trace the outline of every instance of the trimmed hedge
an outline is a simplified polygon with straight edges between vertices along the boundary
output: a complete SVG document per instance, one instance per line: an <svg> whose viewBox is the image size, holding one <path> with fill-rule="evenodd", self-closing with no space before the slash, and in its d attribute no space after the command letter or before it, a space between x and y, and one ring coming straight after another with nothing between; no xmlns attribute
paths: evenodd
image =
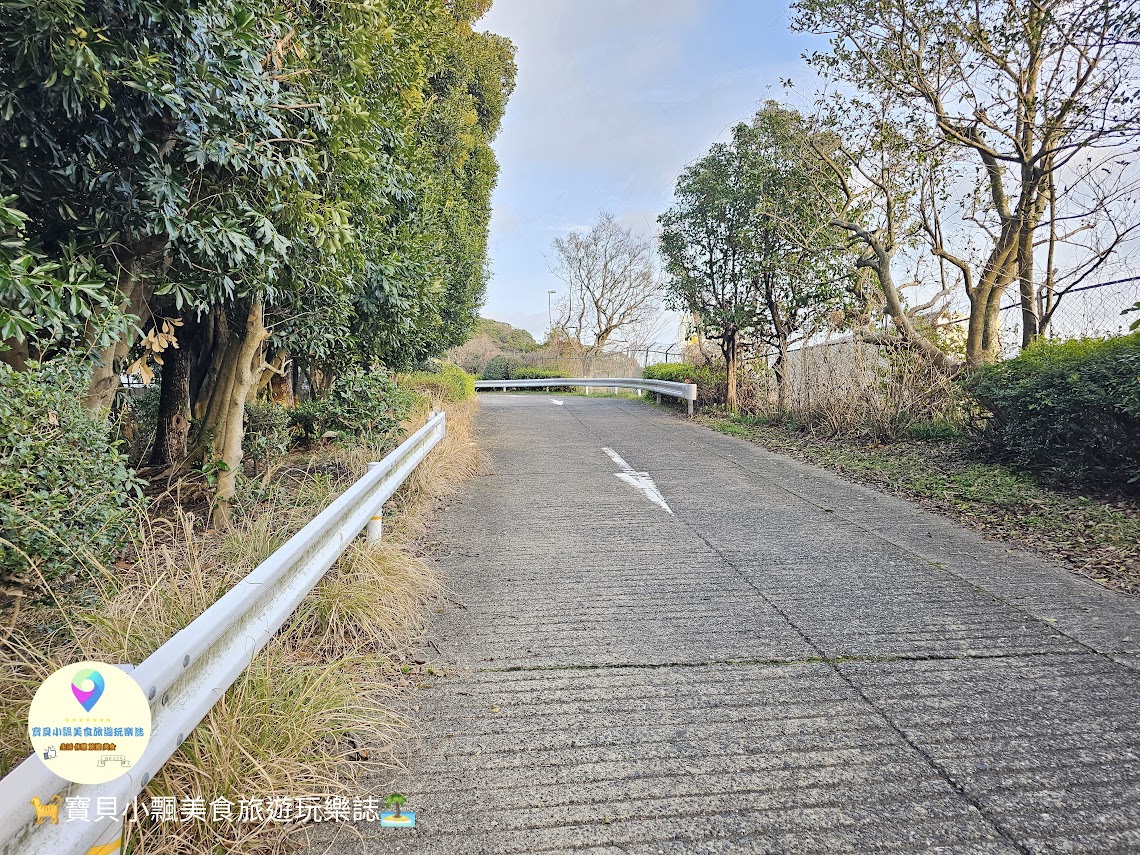
<svg viewBox="0 0 1140 855"><path fill-rule="evenodd" d="M528 365L515 358L503 356L496 356L485 367L480 378L485 380L540 379L555 379L569 377L566 373L558 370Z"/></svg>
<svg viewBox="0 0 1140 855"><path fill-rule="evenodd" d="M966 389L990 414L982 434L1000 448L1011 463L1057 481L1075 483L1092 481L1140 482L1140 332L1109 339L1077 339L1064 342L1040 341L1013 359L977 370L963 382Z"/></svg>
<svg viewBox="0 0 1140 855"><path fill-rule="evenodd" d="M438 371L420 371L398 375L397 382L401 387L422 394L428 394L447 402L456 402L468 399L474 395L474 386L475 378L456 365L449 363L445 363L440 366Z"/></svg>
<svg viewBox="0 0 1140 855"><path fill-rule="evenodd" d="M481 379L490 380L501 380L512 379L511 372L522 365L521 360L514 358L500 355L494 357L487 363L482 372Z"/></svg>
<svg viewBox="0 0 1140 855"><path fill-rule="evenodd" d="M511 371L511 375L508 379L516 379L520 380L531 379L552 379L565 378L571 376L564 372L554 369L549 369L531 366L519 366Z"/></svg>

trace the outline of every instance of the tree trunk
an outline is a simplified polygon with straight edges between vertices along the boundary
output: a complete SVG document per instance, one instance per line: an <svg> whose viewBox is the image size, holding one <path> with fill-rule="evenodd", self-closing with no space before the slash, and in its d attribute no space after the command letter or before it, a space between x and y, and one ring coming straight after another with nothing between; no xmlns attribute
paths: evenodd
<svg viewBox="0 0 1140 855"><path fill-rule="evenodd" d="M777 385L777 409L782 412L787 409L787 394L786 375L788 356L788 336L781 330L778 339L778 353L774 368Z"/></svg>
<svg viewBox="0 0 1140 855"><path fill-rule="evenodd" d="M293 374L291 366L287 367L287 353L283 350L279 350L272 365L276 369L271 375L269 380L271 400L275 403L290 408L295 407L295 400L293 386Z"/></svg>
<svg viewBox="0 0 1140 855"><path fill-rule="evenodd" d="M16 371L25 371L30 357L28 339L19 340L12 338L3 343L6 349L0 351L0 361Z"/></svg>
<svg viewBox="0 0 1140 855"><path fill-rule="evenodd" d="M190 425L190 378L192 357L191 344L199 329L195 313L189 310L182 313L183 325L177 328L176 346L168 347L163 355L160 396L154 444L149 465L171 468L177 467L186 458Z"/></svg>
<svg viewBox="0 0 1140 855"><path fill-rule="evenodd" d="M1027 347L1037 338L1039 331L1039 320L1037 310L1034 278L1033 237L1033 224L1023 220L1019 231L1017 256L1018 264L1018 275L1022 320L1022 348Z"/></svg>
<svg viewBox="0 0 1140 855"><path fill-rule="evenodd" d="M726 403L730 412L735 414L738 410L737 366L738 358L737 352L738 348L737 336L735 332L725 334L723 351L725 356L727 381Z"/></svg>
<svg viewBox="0 0 1140 855"><path fill-rule="evenodd" d="M1018 232L1016 219L1012 218L1005 222L995 245L988 257L979 282L969 297L971 305L966 344L966 363L970 369L996 360L1000 354L1000 300L1012 278L1009 274L1010 264L1016 264L1016 256Z"/></svg>
<svg viewBox="0 0 1140 855"><path fill-rule="evenodd" d="M138 326L144 326L150 319L149 301L153 290L149 277L139 274L159 259L167 244L166 236L151 236L142 239L121 255L116 288L120 298L119 310L138 318ZM120 386L119 362L128 354L137 334L133 325L123 335L121 339L106 347L93 350L96 358L91 375L85 406L91 413L109 409ZM88 324L88 336L93 335L96 324Z"/></svg>
<svg viewBox="0 0 1140 855"><path fill-rule="evenodd" d="M236 484L243 458L244 418L245 404L260 375L263 362L263 346L270 333L263 327L263 305L259 299L248 308L242 331L226 331L224 345L215 352L214 364L211 368L212 384L205 399L204 413L197 428L191 458L201 460L204 470L213 472L216 478L211 520L216 526L227 522L230 514L230 504L236 492ZM218 326L226 326L224 313L219 314Z"/></svg>

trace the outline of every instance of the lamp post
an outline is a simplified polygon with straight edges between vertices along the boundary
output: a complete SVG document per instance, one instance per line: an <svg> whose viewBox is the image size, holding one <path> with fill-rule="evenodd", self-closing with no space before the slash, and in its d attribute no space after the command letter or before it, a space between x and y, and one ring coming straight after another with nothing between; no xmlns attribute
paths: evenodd
<svg viewBox="0 0 1140 855"><path fill-rule="evenodd" d="M553 294L558 293L553 289L548 290L548 326L551 333L553 332L552 309L551 299Z"/></svg>

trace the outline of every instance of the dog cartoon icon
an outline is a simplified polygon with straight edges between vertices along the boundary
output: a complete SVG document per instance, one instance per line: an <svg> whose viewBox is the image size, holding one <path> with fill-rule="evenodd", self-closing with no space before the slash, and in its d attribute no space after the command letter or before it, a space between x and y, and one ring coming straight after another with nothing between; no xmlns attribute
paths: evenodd
<svg viewBox="0 0 1140 855"><path fill-rule="evenodd" d="M43 803L38 797L33 797L30 802L34 808L36 813L36 817L35 824L38 825L47 820L56 825L59 825L59 808L62 803L62 797L58 794L51 799L47 803Z"/></svg>

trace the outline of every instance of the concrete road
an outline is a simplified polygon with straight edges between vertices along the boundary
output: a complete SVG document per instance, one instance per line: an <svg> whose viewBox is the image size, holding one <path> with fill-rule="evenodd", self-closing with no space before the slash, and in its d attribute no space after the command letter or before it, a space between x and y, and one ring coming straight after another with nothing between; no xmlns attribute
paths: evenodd
<svg viewBox="0 0 1140 855"><path fill-rule="evenodd" d="M405 746L406 773L369 782L378 794L399 788L417 814L416 830L395 830L367 822L341 832L332 852L942 852L1140 852L1140 603L893 498L630 400L486 394L478 427L491 464L437 519L434 548L451 600L432 628L429 656L446 664L449 674L413 698L417 736Z"/></svg>

